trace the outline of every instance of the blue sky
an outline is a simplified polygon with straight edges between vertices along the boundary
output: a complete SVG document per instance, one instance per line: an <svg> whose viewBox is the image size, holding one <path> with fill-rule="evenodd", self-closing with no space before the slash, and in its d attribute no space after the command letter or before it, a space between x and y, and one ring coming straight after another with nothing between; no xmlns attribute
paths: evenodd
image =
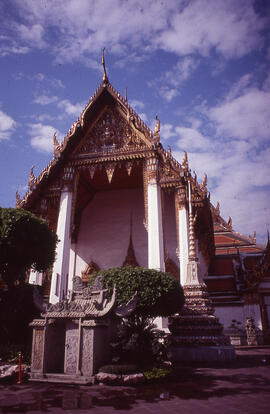
<svg viewBox="0 0 270 414"><path fill-rule="evenodd" d="M0 7L0 171L1 175L0 207L14 207L16 189L22 197L26 191L31 165L36 177L52 158L53 134L56 130L59 142L63 138L98 86L102 79L101 51L104 46L107 71L110 82L123 95L127 86L129 102L150 128L154 127L156 113L161 121L161 140L165 148L172 147L173 156L182 161L184 150L188 153L191 169L196 171L200 182L206 172L212 204L220 203L222 216L226 219L231 215L234 230L246 235L257 232L257 241L265 242L267 229L270 225L270 2L266 0L159 0L24 0L1 0Z"/></svg>

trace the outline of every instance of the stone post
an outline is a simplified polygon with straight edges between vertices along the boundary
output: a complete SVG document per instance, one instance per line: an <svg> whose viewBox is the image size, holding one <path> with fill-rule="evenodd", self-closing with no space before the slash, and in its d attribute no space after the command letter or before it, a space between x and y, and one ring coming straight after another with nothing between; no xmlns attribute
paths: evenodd
<svg viewBox="0 0 270 414"><path fill-rule="evenodd" d="M147 159L147 196L148 202L148 268L164 271L165 270L164 257L163 234L162 212L161 201L161 193L160 186L158 182L158 162L157 158L154 157Z"/></svg>

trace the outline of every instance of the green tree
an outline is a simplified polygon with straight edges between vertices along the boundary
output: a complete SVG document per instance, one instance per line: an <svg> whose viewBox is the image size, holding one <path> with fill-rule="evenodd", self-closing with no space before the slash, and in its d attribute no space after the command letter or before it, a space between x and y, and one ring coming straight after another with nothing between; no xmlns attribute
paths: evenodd
<svg viewBox="0 0 270 414"><path fill-rule="evenodd" d="M26 272L31 268L43 273L52 266L54 261L57 238L56 234L50 229L45 221L38 218L29 212L21 209L4 208L0 208L0 275L8 286L8 291L0 290L0 344L10 346L17 344L21 346L29 345L31 340L31 331L28 326L33 317L37 317L40 311L35 307L33 299L33 285L25 284Z"/></svg>
<svg viewBox="0 0 270 414"><path fill-rule="evenodd" d="M112 345L120 363L136 363L140 365L147 365L166 357L165 345L166 341L165 334L157 330L153 323L154 318L160 316L166 317L181 311L184 303L184 295L183 290L179 282L172 277L169 273L162 272L151 269L127 266L127 267L114 268L100 271L94 275L89 285L93 284L96 278L102 278L104 288L108 289L108 295L112 294L114 285L116 285L117 298L116 301L117 305L125 305L137 291L137 303L135 311L127 318L123 320L118 328L117 337Z"/></svg>
<svg viewBox="0 0 270 414"><path fill-rule="evenodd" d="M0 208L0 275L7 284L10 290L13 287L16 281L23 282L25 279L26 271L32 268L40 272L44 272L53 264L55 257L55 252L57 237L55 233L50 229L45 221L38 218L31 213L22 209Z"/></svg>

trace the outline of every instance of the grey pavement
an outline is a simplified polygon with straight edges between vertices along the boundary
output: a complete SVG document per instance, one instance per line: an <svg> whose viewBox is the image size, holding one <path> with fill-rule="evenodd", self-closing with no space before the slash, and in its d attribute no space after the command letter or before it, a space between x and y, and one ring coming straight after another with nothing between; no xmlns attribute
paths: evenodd
<svg viewBox="0 0 270 414"><path fill-rule="evenodd" d="M119 411L123 413L134 413L202 414L223 413L230 414L239 413L248 414L261 413L265 414L270 413L270 348L243 349L238 349L238 360L230 365L210 366L178 366L177 372L174 378L165 382L146 384L135 387L97 385L87 386L38 383L26 382L21 385L13 384L0 384L0 413L27 413L31 414L42 413L78 413L107 414Z"/></svg>

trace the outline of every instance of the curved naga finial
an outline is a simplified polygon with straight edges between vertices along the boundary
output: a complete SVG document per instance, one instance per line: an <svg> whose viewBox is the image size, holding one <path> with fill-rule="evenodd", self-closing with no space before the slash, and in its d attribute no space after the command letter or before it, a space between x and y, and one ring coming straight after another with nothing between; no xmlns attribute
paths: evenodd
<svg viewBox="0 0 270 414"><path fill-rule="evenodd" d="M184 157L182 163L182 167L186 170L188 170L189 167L188 162L187 152L185 150L184 155Z"/></svg>
<svg viewBox="0 0 270 414"><path fill-rule="evenodd" d="M154 129L154 135L159 134L160 130L160 121L158 117L158 115L156 115L156 121L157 121L156 125Z"/></svg>
<svg viewBox="0 0 270 414"><path fill-rule="evenodd" d="M102 53L102 64L104 73L103 74L103 80L102 78L103 83L108 83L108 79L106 71L105 63L105 59L104 54L105 48L103 48Z"/></svg>
<svg viewBox="0 0 270 414"><path fill-rule="evenodd" d="M207 175L205 172L203 182L201 186L201 190L205 193L207 190Z"/></svg>
<svg viewBox="0 0 270 414"><path fill-rule="evenodd" d="M53 136L54 153L54 157L56 157L60 151L60 147L59 140L58 142L56 135L56 131Z"/></svg>
<svg viewBox="0 0 270 414"><path fill-rule="evenodd" d="M159 142L160 138L160 121L157 115L156 114L156 119L157 123L156 124L153 132L154 138L154 142L157 143Z"/></svg>
<svg viewBox="0 0 270 414"><path fill-rule="evenodd" d="M35 177L33 172L34 168L34 166L32 166L30 172L30 174L28 184L30 189L31 189L35 181Z"/></svg>
<svg viewBox="0 0 270 414"><path fill-rule="evenodd" d="M16 192L16 208L18 208L20 204L21 201L20 196L17 190Z"/></svg>

